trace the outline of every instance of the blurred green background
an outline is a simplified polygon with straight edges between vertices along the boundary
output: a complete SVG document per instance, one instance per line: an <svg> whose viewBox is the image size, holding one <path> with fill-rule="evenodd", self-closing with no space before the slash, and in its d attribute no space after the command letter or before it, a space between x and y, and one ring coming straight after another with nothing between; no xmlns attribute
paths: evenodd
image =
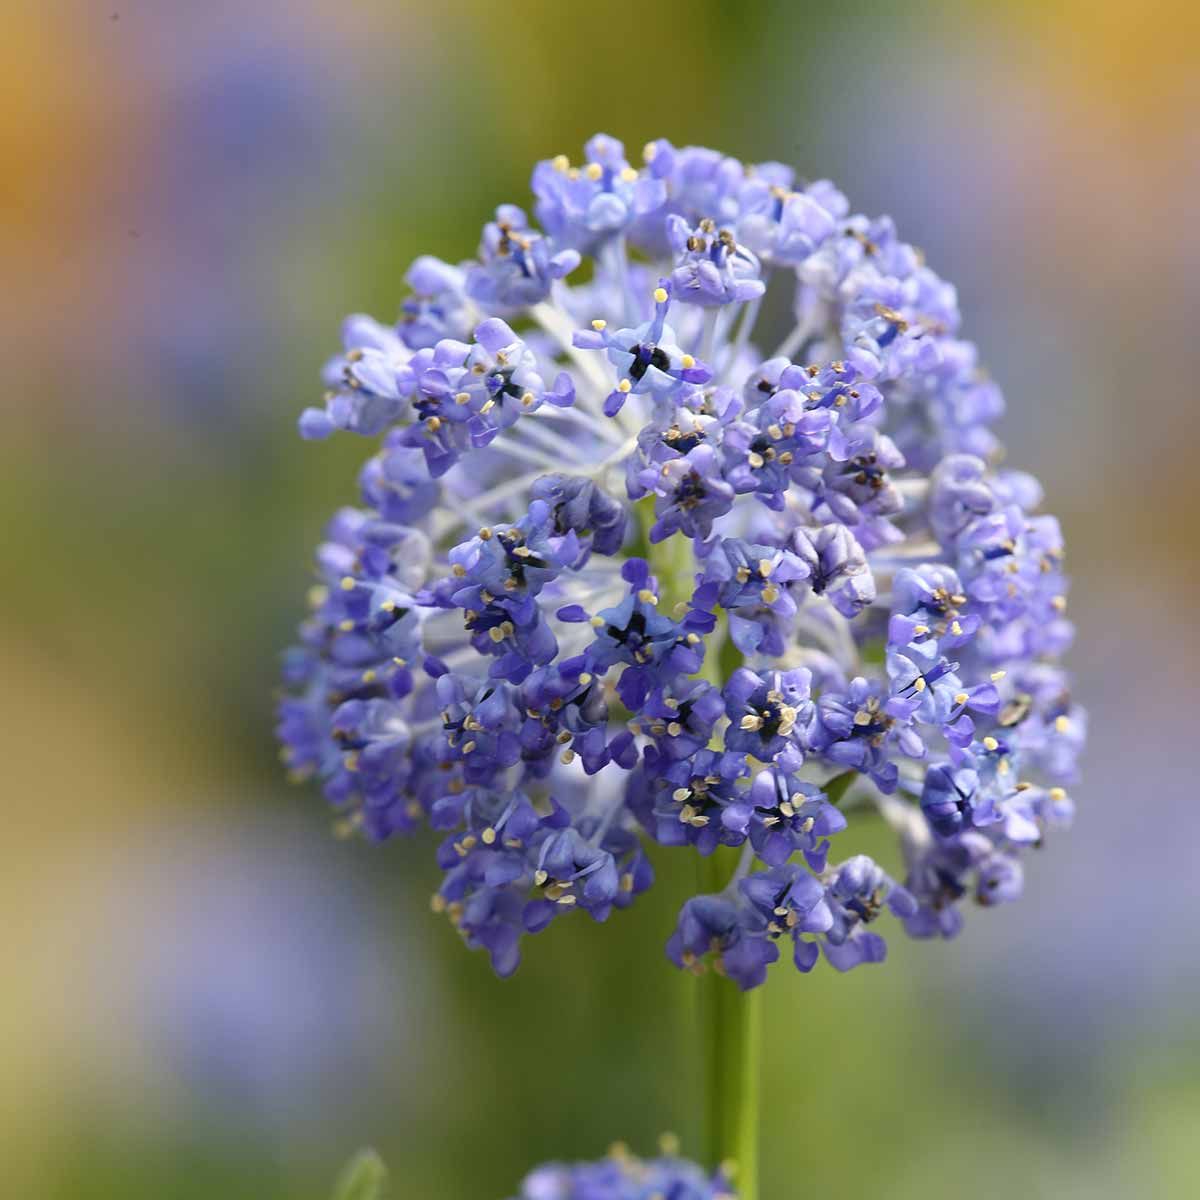
<svg viewBox="0 0 1200 1200"><path fill-rule="evenodd" d="M25 8L6 9L0 236L8 278L0 482L6 539L0 723L5 743L0 1139L6 1195L52 1200L288 1200L324 1196L340 1162L360 1143L377 1145L392 1166L394 1196L500 1200L543 1158L596 1156L618 1137L647 1152L665 1129L697 1145L696 1062L685 986L660 949L690 880L660 853L661 887L607 927L566 921L532 943L519 976L502 985L426 907L437 877L429 839L377 849L336 840L318 795L283 785L271 734L276 659L301 611L308 556L328 512L351 497L361 442L304 445L293 431L347 310L394 316L412 256L468 257L495 204L526 201L530 166L604 129L635 147L660 134L833 177L864 212L888 212L960 291L967 325L1008 395L1011 460L1040 474L1070 545L1079 691L1094 716L1078 825L1032 862L1025 902L973 918L956 945L894 944L891 963L845 976L775 974L767 993L764 1193L770 1197L1179 1197L1200 1192L1200 813L1193 774L1198 657L1195 622L1200 273L1200 26L1190 1L970 4L643 3L68 0Z"/></svg>

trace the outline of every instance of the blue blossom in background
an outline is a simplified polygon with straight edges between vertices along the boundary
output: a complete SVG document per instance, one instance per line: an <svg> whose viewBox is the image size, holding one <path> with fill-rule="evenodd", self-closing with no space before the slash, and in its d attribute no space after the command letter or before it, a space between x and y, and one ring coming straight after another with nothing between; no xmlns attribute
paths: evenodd
<svg viewBox="0 0 1200 1200"><path fill-rule="evenodd" d="M523 1182L521 1192L512 1200L668 1200L736 1200L736 1195L726 1175L720 1170L710 1175L694 1163L675 1156L674 1139L665 1136L662 1156L651 1159L639 1159L622 1146L614 1146L607 1157L596 1162L566 1165L553 1163L536 1168Z"/></svg>
<svg viewBox="0 0 1200 1200"><path fill-rule="evenodd" d="M823 957L840 972L885 958L888 926L922 938L957 934L966 899L988 907L1020 896L1023 854L1070 820L1087 720L1058 661L1071 642L1061 534L1032 477L1000 466L1000 395L959 333L955 293L886 220L858 216L829 182L798 186L790 169L653 141L635 168L619 141L598 135L576 165L561 155L535 167L533 214L501 204L468 263L418 258L396 326L351 317L326 375L326 400L299 418L305 438L345 431L382 439L360 475L361 507L338 512L319 551L310 613L286 662L278 732L293 776L316 778L349 826L378 841L428 825L443 837L436 856L445 876L432 905L505 976L517 968L524 937L580 910L603 922L654 883L646 844L732 858L722 888L689 899L667 944L671 960L690 971L717 970L750 989L784 956L806 973ZM526 1198L718 1194L688 1167L614 1160L589 1168L547 1168L529 1177ZM896 831L904 868L894 877L854 847L855 824L873 817ZM797 322L777 348L755 341L767 287L782 288Z"/></svg>
<svg viewBox="0 0 1200 1200"><path fill-rule="evenodd" d="M233 427L258 424L263 414L244 405L245 397L261 394L260 366L265 355L279 354L286 328L277 293L278 265L307 217L336 184L339 137L346 133L342 112L348 74L327 45L316 42L289 5L265 3L243 9L237 39L212 35L221 26L201 18L204 10L175 2L154 6L166 20L122 23L122 37L113 43L123 77L135 82L141 101L132 144L114 170L137 180L124 218L153 252L124 258L131 293L115 316L132 351L124 358L152 375L152 396L161 414L187 428L189 447L225 451L245 440L226 436Z"/></svg>

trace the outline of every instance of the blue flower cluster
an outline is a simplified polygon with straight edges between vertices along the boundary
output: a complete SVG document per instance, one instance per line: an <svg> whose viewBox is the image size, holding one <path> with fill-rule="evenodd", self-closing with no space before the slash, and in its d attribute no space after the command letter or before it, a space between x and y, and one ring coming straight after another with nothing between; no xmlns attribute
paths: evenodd
<svg viewBox="0 0 1200 1200"><path fill-rule="evenodd" d="M325 373L326 399L299 419L307 439L345 431L382 439L360 475L361 506L338 512L319 551L310 613L286 662L279 725L284 760L297 778L315 776L349 825L378 840L426 826L438 832L443 881L432 903L505 976L518 966L521 938L578 909L601 922L652 885L647 843L740 856L723 890L685 903L667 952L681 968L718 970L750 989L787 946L801 972L823 957L839 971L884 959L888 915L916 938L956 934L966 897L991 906L1021 893L1023 852L1067 821L1087 724L1058 660L1070 643L1061 535L1032 477L999 466L1001 395L960 336L955 294L885 220L855 216L830 182L802 184L780 163L747 165L707 149L651 142L635 167L617 140L597 135L578 164L560 156L534 168L535 221L508 204L484 227L476 259L457 265L421 257L407 276L412 293L394 327L355 315ZM892 873L847 845L848 816L882 817L899 835ZM769 356L753 340L768 285L785 288L796 324Z"/></svg>
<svg viewBox="0 0 1200 1200"><path fill-rule="evenodd" d="M634 1156L622 1145L613 1146L606 1158L593 1163L564 1165L548 1164L534 1170L524 1180L520 1194L513 1200L668 1200L736 1200L736 1195L722 1169L710 1176L694 1163L674 1156L674 1139L664 1138L664 1151L661 1157L645 1160Z"/></svg>

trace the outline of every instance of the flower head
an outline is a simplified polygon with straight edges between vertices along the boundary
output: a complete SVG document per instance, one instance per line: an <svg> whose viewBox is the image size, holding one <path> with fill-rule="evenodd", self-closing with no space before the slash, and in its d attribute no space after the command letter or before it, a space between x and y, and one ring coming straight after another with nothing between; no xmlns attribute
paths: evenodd
<svg viewBox="0 0 1200 1200"><path fill-rule="evenodd" d="M653 885L647 842L708 858L728 882L685 903L667 949L676 964L754 988L781 957L807 972L823 957L839 971L884 959L888 925L920 938L958 933L966 899L987 907L1019 897L1024 853L1070 820L1087 719L1058 660L1071 641L1061 532L1032 477L1000 466L1001 394L960 334L955 293L886 220L858 216L827 180L800 186L789 168L653 141L635 166L617 140L598 134L577 163L562 155L534 167L532 212L503 203L481 232L476 259L456 266L425 255L414 262L397 324L351 316L324 374L325 399L299 418L307 439L345 432L382 439L360 474L361 506L338 511L318 552L309 613L285 662L278 735L293 778L317 778L347 827L379 840L431 826L444 876L432 905L505 976L517 968L524 938L580 911L603 922ZM713 1197L725 1186L672 1159L637 1165L616 1157L596 1166L541 1169L525 1185L531 1200L666 1195ZM852 845L859 817L874 814L897 831L905 869L895 877ZM782 287L797 324L772 354L757 335L767 286Z"/></svg>

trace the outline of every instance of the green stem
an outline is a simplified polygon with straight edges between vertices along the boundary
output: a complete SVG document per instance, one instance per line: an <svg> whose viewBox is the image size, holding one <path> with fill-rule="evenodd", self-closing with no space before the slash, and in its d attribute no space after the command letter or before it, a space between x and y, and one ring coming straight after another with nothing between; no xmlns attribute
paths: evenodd
<svg viewBox="0 0 1200 1200"><path fill-rule="evenodd" d="M704 1151L702 1159L709 1167L733 1163L737 1169L734 1183L740 1200L758 1200L758 1152L761 988L743 994L732 981L710 970L696 980L696 1037L705 1057L704 1096ZM638 504L639 536L635 552L646 555L659 582L661 611L672 613L676 605L691 599L696 567L689 540L679 534L651 547L647 534L654 517L649 499ZM721 612L714 632L707 638L708 650L700 675L719 687L742 659L729 638L726 616ZM699 861L699 892L706 895L722 892L734 873L737 856L723 848Z"/></svg>
<svg viewBox="0 0 1200 1200"><path fill-rule="evenodd" d="M710 970L697 980L698 1034L706 1055L705 1086L705 1161L712 1165L731 1162L737 1166L734 1182L740 1200L758 1200L758 1143L761 1040L761 988L743 994L732 981ZM703 892L719 892L726 881L725 856L719 852L701 862Z"/></svg>

